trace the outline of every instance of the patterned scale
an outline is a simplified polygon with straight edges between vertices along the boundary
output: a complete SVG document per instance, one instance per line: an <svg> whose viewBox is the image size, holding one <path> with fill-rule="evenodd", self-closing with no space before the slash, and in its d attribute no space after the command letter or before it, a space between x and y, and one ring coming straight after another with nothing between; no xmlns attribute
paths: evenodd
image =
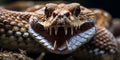
<svg viewBox="0 0 120 60"><path fill-rule="evenodd" d="M0 60L34 60L32 58L28 57L22 53L17 53L9 52L3 51L5 52L0 52Z"/></svg>
<svg viewBox="0 0 120 60"><path fill-rule="evenodd" d="M117 43L115 39L112 34L113 33L111 33L107 30L104 28L98 27L97 32L94 38L88 43L86 45L90 53L95 53L96 55L101 54L109 53L112 54L116 52Z"/></svg>
<svg viewBox="0 0 120 60"><path fill-rule="evenodd" d="M2 48L6 48L12 50L18 49L22 49L28 51L40 51L40 48L37 48L41 46L35 41L34 40L31 36L29 32L28 31L29 25L28 21L30 17L32 14L33 13L27 13L27 12L25 13L10 11L0 8L0 47Z"/></svg>
<svg viewBox="0 0 120 60"><path fill-rule="evenodd" d="M11 50L21 49L26 51L33 52L38 52L36 53L43 51L41 52L45 51L43 47L41 46L40 45L36 40L35 42L35 34L33 37L32 34L30 34L28 30L29 26L29 18L32 16L37 16L36 14L28 12L19 12L11 11L0 8L0 48L3 48ZM90 51L88 52L93 53L97 55L100 54L110 53L111 54L116 53L117 43L115 40L113 36L109 31L104 28L100 27L97 26L97 31L95 36L93 36L93 37L90 41L83 45L82 46L86 47L83 49L87 49L87 51ZM86 33L85 37L86 37L88 36L86 35L91 33ZM84 16L83 18L87 19L87 17L85 18ZM39 18L42 19L42 18L43 17Z"/></svg>

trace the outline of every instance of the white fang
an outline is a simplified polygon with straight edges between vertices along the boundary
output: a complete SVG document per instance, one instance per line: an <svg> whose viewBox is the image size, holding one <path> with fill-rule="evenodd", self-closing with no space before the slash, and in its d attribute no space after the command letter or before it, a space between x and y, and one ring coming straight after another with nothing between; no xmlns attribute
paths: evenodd
<svg viewBox="0 0 120 60"><path fill-rule="evenodd" d="M67 36L68 30L67 32L67 27L64 27L65 36L66 34Z"/></svg>
<svg viewBox="0 0 120 60"><path fill-rule="evenodd" d="M73 27L71 27L71 35L73 35Z"/></svg>
<svg viewBox="0 0 120 60"><path fill-rule="evenodd" d="M56 49L56 40L54 43L54 47L53 45L54 49Z"/></svg>
<svg viewBox="0 0 120 60"><path fill-rule="evenodd" d="M58 29L58 27L53 28L55 29L55 35L57 35Z"/></svg>
<svg viewBox="0 0 120 60"><path fill-rule="evenodd" d="M50 26L49 31L50 37L52 34L52 26L51 28Z"/></svg>

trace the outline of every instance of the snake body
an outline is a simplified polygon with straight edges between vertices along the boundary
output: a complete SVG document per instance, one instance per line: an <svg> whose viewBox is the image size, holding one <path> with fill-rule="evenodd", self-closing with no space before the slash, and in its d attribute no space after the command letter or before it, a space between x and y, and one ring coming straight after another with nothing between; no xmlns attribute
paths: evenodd
<svg viewBox="0 0 120 60"><path fill-rule="evenodd" d="M0 11L1 9L1 15L0 22L1 20L0 25L0 35L1 35L0 39L1 43L1 47L4 48L13 49L11 50L16 49L20 49L18 48L23 49L25 49L26 51L30 50L28 51L33 50L35 50L33 51L38 50L38 52L40 48L37 47L41 46L35 42L34 39L33 39L28 31L29 25L28 21L30 17L32 14L19 12L9 11L5 9L1 8ZM30 47L34 46L33 47L33 48ZM4 46L5 45L7 46ZM36 48L38 49L35 49Z"/></svg>
<svg viewBox="0 0 120 60"><path fill-rule="evenodd" d="M103 54L101 55L108 54L112 54L116 52L117 44L115 40L113 35L109 31L104 28L96 26L94 22L95 18L93 17L95 17L94 13L90 10L84 7L77 3L65 4L59 4L49 3L32 12L22 12L12 11L2 8L0 8L0 47L6 49L12 50L16 50L21 49L30 52L51 52L57 54L68 54L72 53L77 50L81 49L85 49L91 53L91 52L98 55L99 54ZM85 48L82 48L83 47Z"/></svg>

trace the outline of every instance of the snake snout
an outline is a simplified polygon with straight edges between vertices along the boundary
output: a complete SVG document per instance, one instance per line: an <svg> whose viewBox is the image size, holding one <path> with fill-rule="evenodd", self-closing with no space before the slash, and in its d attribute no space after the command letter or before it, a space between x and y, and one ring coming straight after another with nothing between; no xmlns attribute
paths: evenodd
<svg viewBox="0 0 120 60"><path fill-rule="evenodd" d="M66 23L66 18L69 18L70 16L70 12L66 10L65 10L58 12L59 11L54 11L53 14L52 14L55 19L55 23L58 24L60 24L61 25Z"/></svg>

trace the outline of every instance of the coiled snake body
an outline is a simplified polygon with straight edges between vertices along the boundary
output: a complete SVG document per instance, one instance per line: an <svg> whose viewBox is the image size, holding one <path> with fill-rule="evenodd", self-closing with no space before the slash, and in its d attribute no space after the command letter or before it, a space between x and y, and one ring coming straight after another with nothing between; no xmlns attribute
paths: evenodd
<svg viewBox="0 0 120 60"><path fill-rule="evenodd" d="M84 7L77 3L65 4L63 3L59 4L49 3L36 10L33 12L20 12L7 10L3 8L0 8L0 47L3 48L13 50L21 49L30 52L44 52L44 51L53 53L58 54L70 54L78 50L80 53L80 49L85 49L89 52L96 54L104 55L105 54L113 54L116 52L117 44L113 36L109 31L104 28L96 26L94 20L95 22L95 17L94 13L90 10Z"/></svg>

